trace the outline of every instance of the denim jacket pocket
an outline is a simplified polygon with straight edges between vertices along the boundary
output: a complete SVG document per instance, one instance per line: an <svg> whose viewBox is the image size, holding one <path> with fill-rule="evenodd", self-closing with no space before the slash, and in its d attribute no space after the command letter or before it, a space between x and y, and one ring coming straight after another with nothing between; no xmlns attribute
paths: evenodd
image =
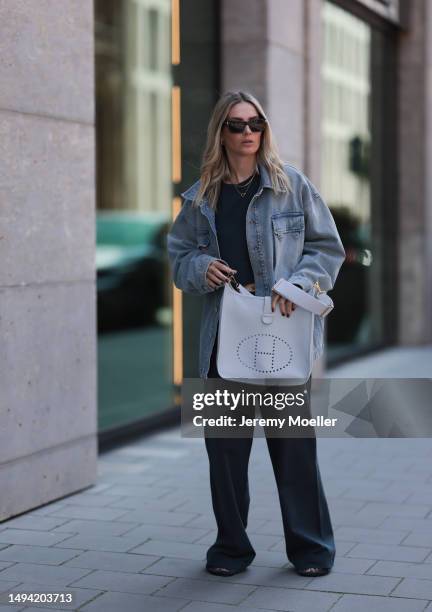
<svg viewBox="0 0 432 612"><path fill-rule="evenodd" d="M279 239L283 238L284 234L299 234L303 233L305 229L304 214L301 212L285 212L281 213L277 213L273 214L271 219L272 221L273 232Z"/></svg>

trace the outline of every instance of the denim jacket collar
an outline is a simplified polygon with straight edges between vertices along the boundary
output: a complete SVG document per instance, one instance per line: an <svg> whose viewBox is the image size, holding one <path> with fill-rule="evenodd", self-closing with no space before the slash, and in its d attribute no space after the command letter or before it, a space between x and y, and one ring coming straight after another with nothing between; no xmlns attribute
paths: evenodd
<svg viewBox="0 0 432 612"><path fill-rule="evenodd" d="M261 179L260 188L272 188L272 186L269 174L265 166L262 162L257 162ZM200 179L198 179L193 185L179 195L186 199L193 200L199 189L200 185ZM205 196L200 203L200 207L205 203L207 203L207 199Z"/></svg>

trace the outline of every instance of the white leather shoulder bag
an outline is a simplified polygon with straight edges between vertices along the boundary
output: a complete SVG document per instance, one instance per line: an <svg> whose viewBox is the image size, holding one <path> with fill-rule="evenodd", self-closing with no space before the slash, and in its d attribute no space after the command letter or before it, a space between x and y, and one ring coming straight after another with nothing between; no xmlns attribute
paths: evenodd
<svg viewBox="0 0 432 612"><path fill-rule="evenodd" d="M313 340L314 314L325 317L333 308L333 300L322 291L315 297L281 277L271 289L277 293L295 303L297 307L288 318L282 315L277 304L273 313L271 307L271 296L255 296L234 279L225 284L220 308L217 359L216 363L219 374L223 379L262 385L272 385L276 384L293 385L305 384L309 378L313 365Z"/></svg>

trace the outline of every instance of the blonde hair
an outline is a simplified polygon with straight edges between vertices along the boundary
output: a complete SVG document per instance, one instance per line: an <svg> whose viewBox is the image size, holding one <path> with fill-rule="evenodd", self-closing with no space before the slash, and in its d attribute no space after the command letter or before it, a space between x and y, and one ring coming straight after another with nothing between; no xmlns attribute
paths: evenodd
<svg viewBox="0 0 432 612"><path fill-rule="evenodd" d="M261 136L261 143L256 155L257 161L263 164L268 171L272 186L276 193L291 191L291 183L283 168L284 163L279 154L267 117L259 101L250 93L246 91L228 91L221 95L214 108L207 129L207 139L200 170L200 187L193 201L193 206L198 206L203 197L207 197L211 207L216 208L221 186L221 181L230 179L230 168L227 156L221 142L221 130L232 106L240 102L249 102L255 107L259 115L267 119L267 123L264 131Z"/></svg>

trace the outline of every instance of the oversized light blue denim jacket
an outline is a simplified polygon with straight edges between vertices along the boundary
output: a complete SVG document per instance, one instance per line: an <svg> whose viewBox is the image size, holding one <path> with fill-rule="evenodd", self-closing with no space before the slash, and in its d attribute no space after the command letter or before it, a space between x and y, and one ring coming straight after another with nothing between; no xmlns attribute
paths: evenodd
<svg viewBox="0 0 432 612"><path fill-rule="evenodd" d="M286 162L283 168L291 180L292 192L276 194L272 187L268 171L262 163L258 163L260 174L260 186L250 202L246 217L246 236L250 259L254 275L256 296L271 295L272 287L281 277L300 285L309 293L316 295L315 281L324 292L332 289L346 254L330 210L310 180L298 169ZM211 355L216 335L220 306L224 285L214 289L209 286L206 279L207 269L215 258L231 265L221 258L218 246L214 211L204 197L198 207L192 206L192 201L199 188L198 180L182 194L184 201L180 211L173 223L167 237L168 254L175 286L186 293L204 295L204 300L200 327L199 374L200 378L207 378ZM323 352L323 317L314 316L313 355L315 361Z"/></svg>

